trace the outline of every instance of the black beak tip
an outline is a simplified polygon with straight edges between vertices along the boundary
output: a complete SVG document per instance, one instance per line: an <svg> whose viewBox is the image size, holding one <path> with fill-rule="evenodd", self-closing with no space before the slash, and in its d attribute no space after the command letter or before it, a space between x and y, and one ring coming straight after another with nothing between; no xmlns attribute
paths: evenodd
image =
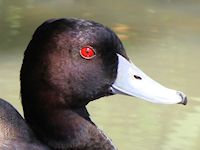
<svg viewBox="0 0 200 150"><path fill-rule="evenodd" d="M179 104L187 105L187 100L188 102L187 97L187 96L181 92L178 92L179 96L183 99L182 100Z"/></svg>

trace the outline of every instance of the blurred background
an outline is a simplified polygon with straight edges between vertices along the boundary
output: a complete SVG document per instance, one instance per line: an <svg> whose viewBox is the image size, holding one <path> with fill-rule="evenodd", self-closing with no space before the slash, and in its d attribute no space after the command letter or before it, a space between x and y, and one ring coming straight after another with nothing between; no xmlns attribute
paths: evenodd
<svg viewBox="0 0 200 150"><path fill-rule="evenodd" d="M102 98L89 104L88 108L94 122L112 139L114 144L121 150L200 150L200 92L199 88L200 80L200 12L200 0L97 0L18 0L12 1L4 0L0 0L0 97L7 100L11 103L23 114L21 106L19 86L19 73L24 51L35 29L44 21L49 18L72 17L90 19L101 23L111 28L116 32L123 42L129 56L134 63L150 76L164 85L168 87L182 91L188 95L189 102L187 106L177 105L162 105L149 103L136 98L132 98L120 95Z"/></svg>

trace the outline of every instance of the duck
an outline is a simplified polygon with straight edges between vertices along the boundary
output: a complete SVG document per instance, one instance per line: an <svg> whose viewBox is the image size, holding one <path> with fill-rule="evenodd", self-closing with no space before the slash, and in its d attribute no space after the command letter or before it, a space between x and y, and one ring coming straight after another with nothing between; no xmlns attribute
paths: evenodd
<svg viewBox="0 0 200 150"><path fill-rule="evenodd" d="M38 27L34 33L25 51L20 73L21 100L23 108L24 118L20 115L14 107L3 99L0 99L0 132L0 141L1 145L5 145L2 149L17 149L24 150L29 149L46 150L115 150L117 149L112 142L97 126L91 119L86 106L89 102L96 100L102 97L116 94L120 94L135 97L155 103L166 104L187 104L187 96L182 92L165 87L152 79L131 62L120 39L112 30L105 26L92 20L88 20L72 18L57 18L47 20Z"/></svg>
<svg viewBox="0 0 200 150"><path fill-rule="evenodd" d="M29 150L27 149L34 150L49 150L49 148L43 144L38 140L35 138L34 134L31 129L26 123L25 121L15 108L10 104L6 101L2 99L0 99L0 149L3 150Z"/></svg>

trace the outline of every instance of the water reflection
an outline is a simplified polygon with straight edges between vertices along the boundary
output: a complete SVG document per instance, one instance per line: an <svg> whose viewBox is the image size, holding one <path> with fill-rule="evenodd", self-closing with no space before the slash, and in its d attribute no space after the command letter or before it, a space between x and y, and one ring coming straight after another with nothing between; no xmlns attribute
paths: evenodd
<svg viewBox="0 0 200 150"><path fill-rule="evenodd" d="M200 45L200 1L192 0L191 1L185 0L136 0L132 1L126 0L122 1L118 0L103 0L99 1L95 0L66 0L50 1L44 0L40 1L36 0L22 0L12 1L0 0L0 85L0 97L4 98L10 101L16 108L22 112L19 97L19 71L24 50L33 32L38 25L48 18L61 17L74 17L90 19L100 22L112 28L119 36L122 40L129 55L133 62L153 78L165 85L169 87L183 91L189 96L189 104L185 107L177 105L169 106L151 104L140 100L123 96L116 96L104 98L91 103L88 107L92 117L97 124L111 137L120 150L175 150L179 149L186 150L190 149L195 150L200 150L199 138L200 128L200 103L199 86L200 82L199 78L200 74L198 67L200 63L199 59L200 53L199 49Z"/></svg>
<svg viewBox="0 0 200 150"><path fill-rule="evenodd" d="M128 25L124 24L118 24L120 23L116 24L112 27L115 32L116 32L118 36L121 40L125 40L129 39L129 35L128 34L130 31L130 27Z"/></svg>

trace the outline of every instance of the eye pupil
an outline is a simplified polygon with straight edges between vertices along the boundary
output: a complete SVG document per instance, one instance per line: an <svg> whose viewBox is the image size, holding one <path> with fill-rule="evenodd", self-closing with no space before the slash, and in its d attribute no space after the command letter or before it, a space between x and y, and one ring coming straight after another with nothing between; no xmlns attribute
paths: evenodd
<svg viewBox="0 0 200 150"><path fill-rule="evenodd" d="M85 47L84 47L80 50L80 54L83 58L87 59L90 59L94 57L95 56L95 52L93 48L89 46Z"/></svg>
<svg viewBox="0 0 200 150"><path fill-rule="evenodd" d="M86 50L87 55L90 51L90 49L88 47Z"/></svg>

